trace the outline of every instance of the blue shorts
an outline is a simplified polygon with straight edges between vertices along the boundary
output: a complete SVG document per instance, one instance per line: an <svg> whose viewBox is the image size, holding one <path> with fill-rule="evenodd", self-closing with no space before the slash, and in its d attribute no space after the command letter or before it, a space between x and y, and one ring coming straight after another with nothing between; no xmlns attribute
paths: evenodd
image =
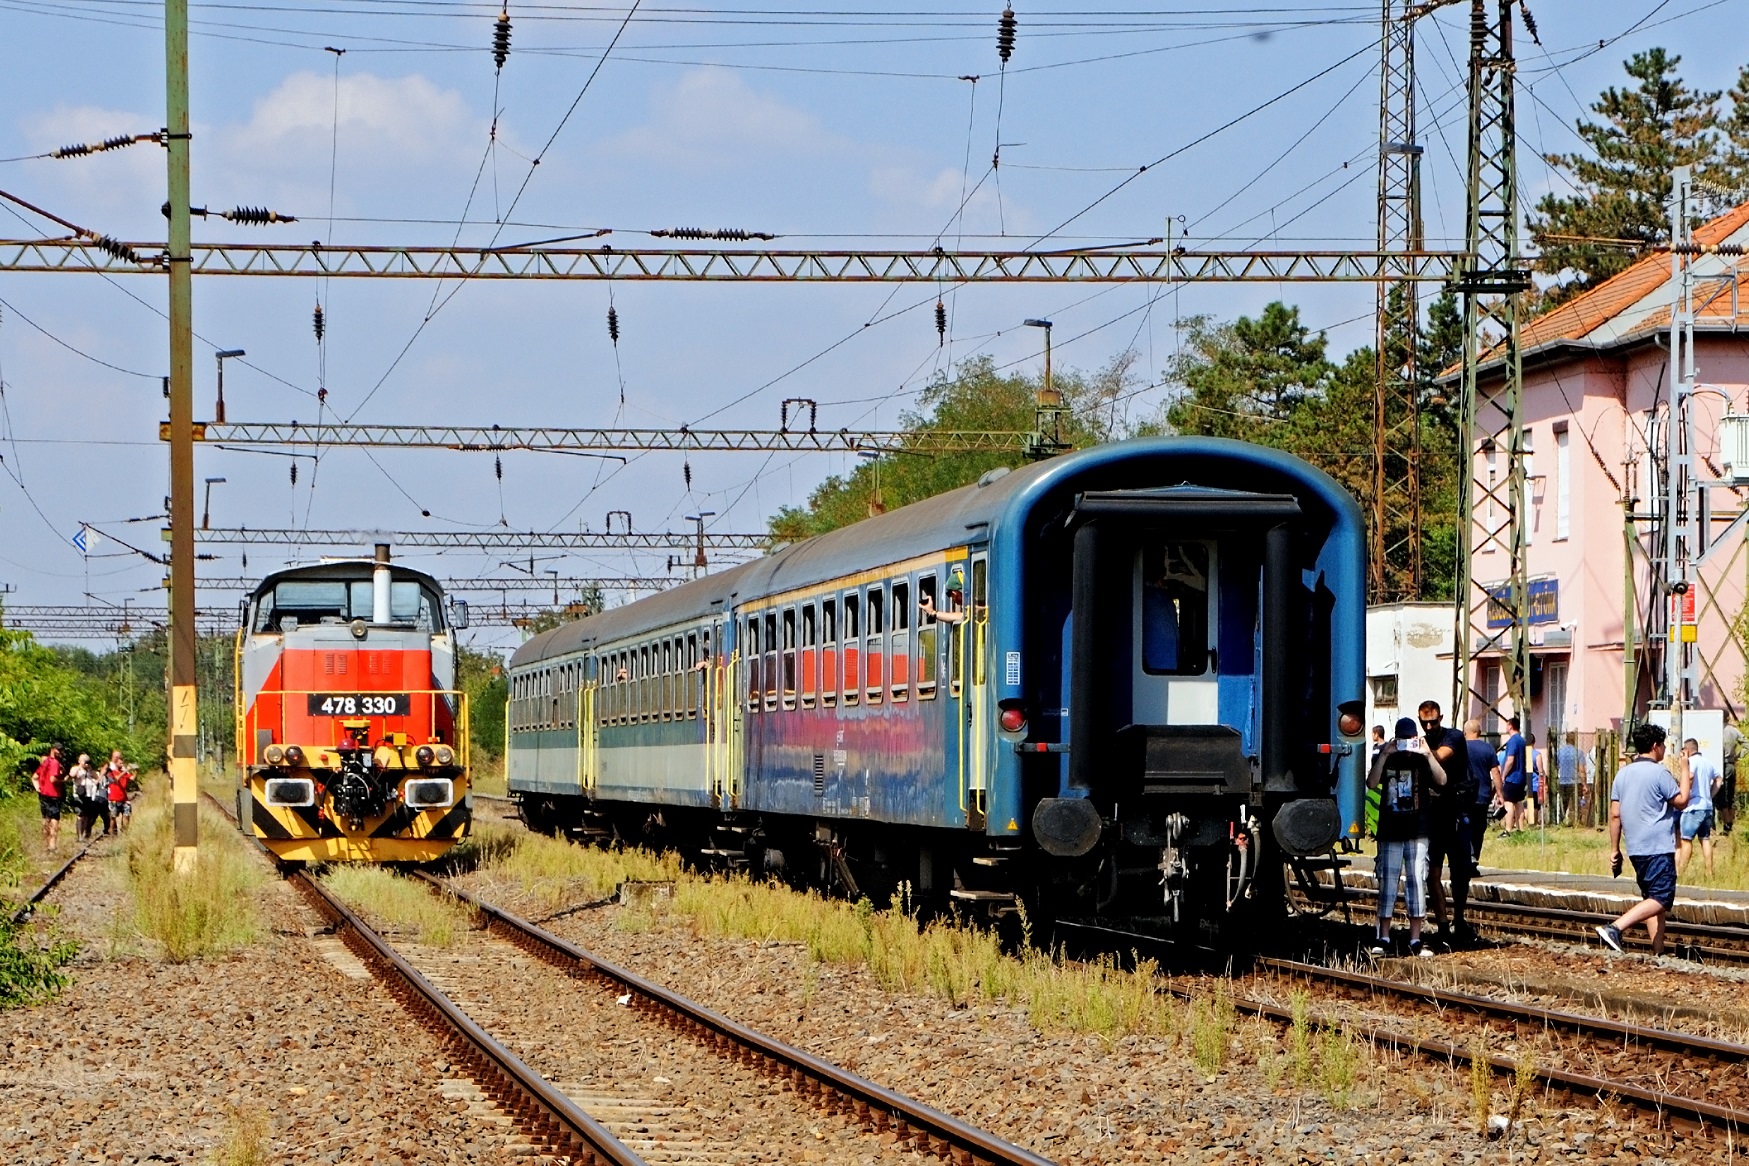
<svg viewBox="0 0 1749 1166"><path fill-rule="evenodd" d="M1682 810L1680 818L1680 830L1682 839L1690 841L1708 839L1712 834L1715 822L1715 811L1713 807L1707 806Z"/></svg>
<svg viewBox="0 0 1749 1166"><path fill-rule="evenodd" d="M1668 911L1673 907L1677 883L1674 853L1665 853L1650 855L1629 855L1635 873L1640 891L1644 898L1656 900Z"/></svg>

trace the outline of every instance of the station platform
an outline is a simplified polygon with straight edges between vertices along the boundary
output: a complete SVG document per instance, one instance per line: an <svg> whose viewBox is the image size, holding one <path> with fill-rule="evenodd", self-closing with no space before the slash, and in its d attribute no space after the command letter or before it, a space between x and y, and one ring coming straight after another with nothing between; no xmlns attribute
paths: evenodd
<svg viewBox="0 0 1749 1166"><path fill-rule="evenodd" d="M1640 899L1630 864L1619 878L1561 872L1506 869L1483 864L1470 887L1471 903L1499 902L1536 907L1617 914ZM1679 883L1672 918L1689 923L1749 927L1749 892L1725 890ZM1372 854L1344 855L1343 885L1376 891ZM1697 853L1693 862L1698 867L1703 861ZM1449 891L1449 878L1443 880Z"/></svg>

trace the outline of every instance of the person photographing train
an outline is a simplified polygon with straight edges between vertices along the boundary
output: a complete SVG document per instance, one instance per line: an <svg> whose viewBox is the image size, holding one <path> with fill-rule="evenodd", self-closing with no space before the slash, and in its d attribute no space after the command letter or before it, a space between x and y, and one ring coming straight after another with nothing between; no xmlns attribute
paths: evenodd
<svg viewBox="0 0 1749 1166"><path fill-rule="evenodd" d="M1600 940L1613 951L1623 952L1622 931L1645 922L1655 956L1663 953L1667 915L1673 906L1677 882L1675 853L1678 817L1691 801L1692 774L1688 764L1679 764L1676 776L1664 767L1666 729L1646 722L1634 728L1630 740L1637 758L1618 772L1611 789L1609 832L1612 854L1612 877L1622 874L1624 843L1643 899L1612 922L1595 928Z"/></svg>
<svg viewBox="0 0 1749 1166"><path fill-rule="evenodd" d="M1400 877L1404 883L1404 896L1409 917L1409 953L1415 956L1432 956L1420 938L1426 914L1426 885L1428 873L1428 848L1434 790L1446 784L1446 774L1413 718L1400 717L1395 726L1395 739L1386 745L1370 769L1367 786L1381 790L1377 831L1378 853L1375 868L1378 908L1376 937L1370 949L1372 956L1388 955L1391 943L1391 928Z"/></svg>

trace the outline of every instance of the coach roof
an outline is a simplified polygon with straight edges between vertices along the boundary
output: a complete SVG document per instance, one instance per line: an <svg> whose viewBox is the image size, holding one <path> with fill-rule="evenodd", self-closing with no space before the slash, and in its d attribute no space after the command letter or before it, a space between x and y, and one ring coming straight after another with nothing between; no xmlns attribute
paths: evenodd
<svg viewBox="0 0 1749 1166"><path fill-rule="evenodd" d="M1043 463L999 475L986 475L982 485L965 486L838 529L785 546L764 557L679 586L659 594L544 632L519 648L510 660L513 668L578 651L599 642L621 640L729 608L767 595L818 584L852 573L985 539L984 526L992 523L1015 492L1046 467Z"/></svg>

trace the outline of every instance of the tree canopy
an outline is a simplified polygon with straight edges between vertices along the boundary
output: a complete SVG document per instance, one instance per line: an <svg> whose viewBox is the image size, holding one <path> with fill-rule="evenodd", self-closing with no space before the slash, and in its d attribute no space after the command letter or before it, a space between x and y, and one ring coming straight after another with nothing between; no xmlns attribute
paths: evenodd
<svg viewBox="0 0 1749 1166"><path fill-rule="evenodd" d="M147 744L140 733L130 734L125 716L103 688L92 683L90 677L55 651L37 644L28 633L0 628L0 780L13 781L30 769L51 744L60 743L73 758L82 752L106 759L110 749L119 748L137 762L156 755L160 748Z"/></svg>
<svg viewBox="0 0 1749 1166"><path fill-rule="evenodd" d="M1546 162L1568 178L1571 193L1543 195L1529 219L1529 231L1540 252L1538 269L1561 280L1545 294L1550 304L1568 298L1625 269L1652 248L1668 241L1668 199L1671 169L1684 164L1695 168L1697 181L1713 193L1714 204L1738 201L1749 178L1749 67L1741 71L1724 110L1720 109L1721 92L1691 89L1678 74L1681 57L1653 47L1623 62L1633 86L1607 88L1590 108L1599 120L1579 120L1575 128L1589 152L1546 155Z"/></svg>
<svg viewBox="0 0 1749 1166"><path fill-rule="evenodd" d="M1026 460L1020 451L991 451L932 456L900 454L863 461L850 472L830 477L811 493L806 506L782 508L769 522L774 541L794 541L841 527L886 509L891 509L972 483L994 467L1016 467ZM962 363L951 378L941 375L922 392L916 409L901 416L901 426L908 431L1032 431L1037 427L1035 398L1042 381L1037 376L999 371L990 357L980 356ZM1053 387L1064 394L1063 441L1076 449L1154 429L1130 425L1125 407L1138 390L1133 370L1135 357L1127 352L1093 374L1070 369L1053 375Z"/></svg>

